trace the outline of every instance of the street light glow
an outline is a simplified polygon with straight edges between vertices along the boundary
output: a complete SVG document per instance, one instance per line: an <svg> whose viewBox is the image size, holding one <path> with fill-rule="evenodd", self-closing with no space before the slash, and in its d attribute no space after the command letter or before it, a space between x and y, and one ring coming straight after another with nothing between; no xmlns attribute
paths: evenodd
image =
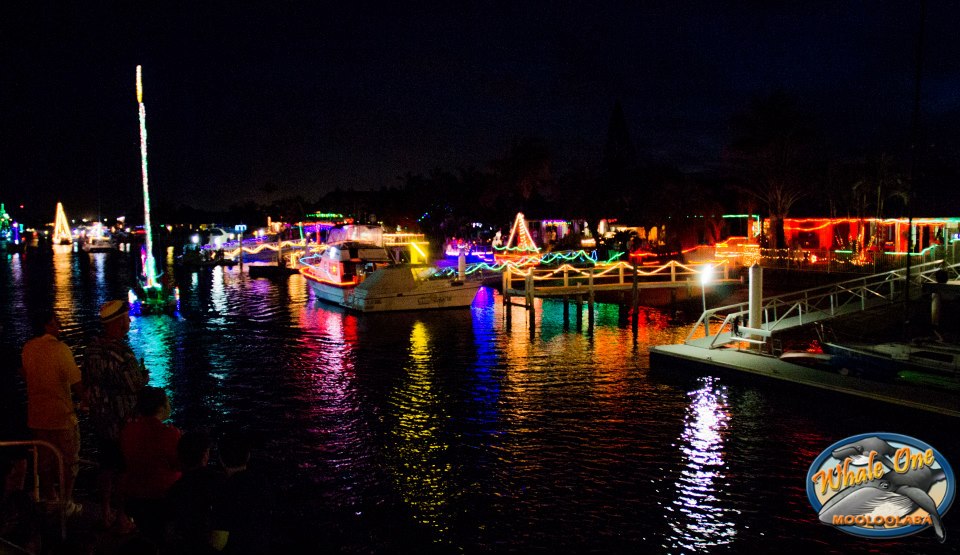
<svg viewBox="0 0 960 555"><path fill-rule="evenodd" d="M712 265L707 264L701 269L700 274L700 278L701 284L706 285L711 281L712 277L713 270Z"/></svg>
<svg viewBox="0 0 960 555"><path fill-rule="evenodd" d="M707 315L707 308L705 290L706 285L708 284L712 277L712 266L708 264L703 266L700 273L701 288L703 305L705 336L710 336L709 319L709 315Z"/></svg>

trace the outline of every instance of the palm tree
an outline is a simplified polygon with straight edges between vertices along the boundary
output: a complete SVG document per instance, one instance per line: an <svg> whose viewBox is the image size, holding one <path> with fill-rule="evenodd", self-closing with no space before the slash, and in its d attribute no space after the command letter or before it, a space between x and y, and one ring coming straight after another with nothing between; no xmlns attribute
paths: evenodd
<svg viewBox="0 0 960 555"><path fill-rule="evenodd" d="M794 204L806 196L815 177L820 144L818 135L809 116L798 108L792 98L778 90L767 97L754 100L747 111L736 116L733 121L733 139L726 153L727 163L740 182L739 191L754 198L767 208L771 223L770 245L774 248L779 247L783 236L782 225Z"/></svg>

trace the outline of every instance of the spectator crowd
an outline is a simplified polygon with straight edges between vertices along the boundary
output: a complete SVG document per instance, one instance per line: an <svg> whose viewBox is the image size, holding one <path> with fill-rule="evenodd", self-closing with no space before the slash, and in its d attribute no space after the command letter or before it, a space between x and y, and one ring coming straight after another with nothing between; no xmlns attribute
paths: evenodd
<svg viewBox="0 0 960 555"><path fill-rule="evenodd" d="M79 365L72 349L60 339L60 321L53 311L34 315L35 337L24 343L19 357L3 352L5 379L8 383L11 367L17 365L25 394L25 415L16 413L19 407L7 406L0 435L0 475L4 479L0 504L0 541L31 553L176 553L191 554L270 553L273 506L264 478L248 468L252 448L248 436L239 431L224 434L215 445L205 429L182 431L168 422L172 412L170 395L163 388L151 386L149 371L126 342L131 322L128 303L114 299L103 304L99 312L100 333L86 345ZM79 550L78 543L58 533L57 520L65 518L71 531L81 522L114 539L109 550L102 541ZM74 486L83 461L90 459L96 490L82 503L75 498ZM85 427L83 437L90 438L90 445L81 445L81 426ZM27 478L34 473L38 480L35 488Z"/></svg>

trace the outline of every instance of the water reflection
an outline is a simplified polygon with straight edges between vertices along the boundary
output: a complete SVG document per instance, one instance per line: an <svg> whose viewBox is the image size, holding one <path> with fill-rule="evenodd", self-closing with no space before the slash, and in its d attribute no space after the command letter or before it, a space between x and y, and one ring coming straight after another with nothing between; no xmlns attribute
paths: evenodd
<svg viewBox="0 0 960 555"><path fill-rule="evenodd" d="M301 306L306 303L309 297L309 288L305 279L287 279L285 291L287 298L292 305Z"/></svg>
<svg viewBox="0 0 960 555"><path fill-rule="evenodd" d="M105 269L108 253L90 253L91 263L95 278L95 283L98 288L103 288L105 284Z"/></svg>
<svg viewBox="0 0 960 555"><path fill-rule="evenodd" d="M724 440L728 430L729 415L726 388L716 384L713 377L700 378L701 388L690 393L691 401L684 418L684 427L681 437L680 449L682 456L682 466L679 477L675 483L675 497L667 510L669 529L666 539L668 549L692 552L727 545L733 542L737 532L733 509L719 497L724 484L726 465L724 455Z"/></svg>
<svg viewBox="0 0 960 555"><path fill-rule="evenodd" d="M4 286L0 290L0 298L5 306L9 307L10 311L4 311L2 323L5 334L10 338L18 338L13 343L19 344L23 339L30 336L29 326L26 321L21 315L26 314L27 309L26 294L26 289L23 284L25 271L22 257L15 254L5 253L6 262L0 270L0 274L4 278L0 282Z"/></svg>
<svg viewBox="0 0 960 555"><path fill-rule="evenodd" d="M137 356L146 366L150 373L149 385L168 389L171 383L171 345L177 335L174 328L178 325L173 317L162 315L153 316L140 316L133 318L128 336L131 348ZM177 405L174 398L171 405L176 412Z"/></svg>
<svg viewBox="0 0 960 555"><path fill-rule="evenodd" d="M392 449L395 453L394 480L404 502L412 508L414 520L433 529L439 542L447 539L442 537L449 531L447 504L451 495L451 484L454 480L450 476L452 466L448 452L450 448L443 435L443 427L446 419L434 379L434 355L430 332L424 322L416 321L411 328L407 363L405 364L406 378L399 385L393 397L396 403L397 417L396 427L391 430L393 442Z"/></svg>
<svg viewBox="0 0 960 555"><path fill-rule="evenodd" d="M310 473L311 480L328 485L328 490L337 492L334 503L352 507L361 505L365 486L374 480L367 470L375 466L369 443L370 431L357 390L354 353L351 347L357 336L357 316L323 306L300 306L298 315L298 326L303 333L294 339L285 365L294 372L295 380L291 397L290 427L299 427L300 444L306 451L297 457L301 469ZM296 296L305 296L303 280L289 280L300 284L284 288Z"/></svg>
<svg viewBox="0 0 960 555"><path fill-rule="evenodd" d="M222 325L226 324L226 319L225 317L228 312L228 306L227 291L225 285L226 278L223 266L215 266L211 271L211 288L209 296L209 300L211 305L211 311L215 316L211 318L211 323Z"/></svg>
<svg viewBox="0 0 960 555"><path fill-rule="evenodd" d="M74 276L71 252L63 249L58 245L54 247L53 272L55 296L54 301L54 311L59 316L62 329L74 327L78 324L74 318L74 299L72 281Z"/></svg>
<svg viewBox="0 0 960 555"><path fill-rule="evenodd" d="M473 346L476 352L476 363L472 396L476 406L473 412L468 418L478 426L480 434L495 434L498 417L496 404L500 395L500 385L495 373L498 362L498 355L494 333L496 312L493 304L494 300L492 291L487 288L481 288L471 309L474 329Z"/></svg>

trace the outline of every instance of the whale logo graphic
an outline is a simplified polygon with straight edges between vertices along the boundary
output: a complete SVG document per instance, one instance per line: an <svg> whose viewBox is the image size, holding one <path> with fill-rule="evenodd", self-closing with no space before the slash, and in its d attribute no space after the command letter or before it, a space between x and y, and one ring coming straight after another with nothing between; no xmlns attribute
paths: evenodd
<svg viewBox="0 0 960 555"><path fill-rule="evenodd" d="M946 539L943 517L956 495L955 477L949 464L937 450L916 438L893 433L869 433L844 439L827 448L812 464L807 474L807 493L820 521L854 535L876 538L895 538L917 533L929 527L942 543Z"/></svg>

